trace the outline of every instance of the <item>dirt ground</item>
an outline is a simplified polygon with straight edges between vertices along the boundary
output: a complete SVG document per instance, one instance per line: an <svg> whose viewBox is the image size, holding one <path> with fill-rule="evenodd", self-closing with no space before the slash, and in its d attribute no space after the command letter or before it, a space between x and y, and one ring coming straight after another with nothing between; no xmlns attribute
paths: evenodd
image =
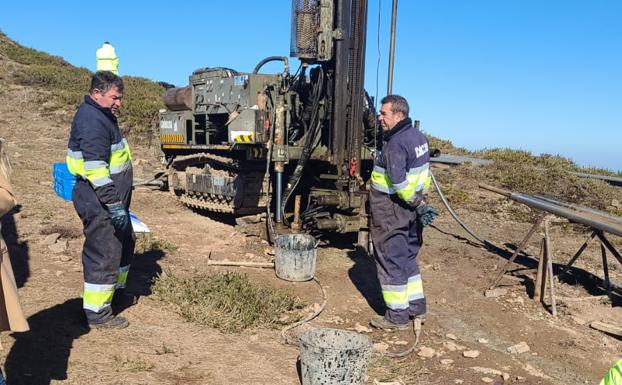
<svg viewBox="0 0 622 385"><path fill-rule="evenodd" d="M170 271L180 275L219 269L207 266L207 259L268 260L268 247L258 239L237 231L231 218L201 215L175 203L166 193L143 187L136 189L132 210L152 229L154 237L176 246L175 252L150 251L137 255L129 277L129 290L139 295L138 302L122 311L131 323L127 329L116 331L90 331L84 326L81 309L82 272L80 258L82 238L80 222L71 204L53 194L52 162L64 160L70 115L33 111L34 91L16 86L0 91L0 135L8 140L14 163L14 183L21 206L2 220L2 233L7 241L22 301L32 331L24 333L3 333L1 357L10 385L86 384L299 384L297 362L299 347L281 344L279 330L248 330L238 334L225 334L185 321L169 307L151 296L150 282L159 272ZM591 299L558 303L558 317L552 317L546 307L532 299L535 258L520 257L510 270L518 279L505 279L497 296L483 294L531 224L511 222L503 214L458 209L458 213L479 235L503 247L503 251L491 252L470 239L445 210L426 234L420 260L429 309L418 352L401 360L374 355L370 363L367 384L397 381L402 384L447 384L512 383L557 385L596 384L611 364L620 358L621 340L589 328L591 320L614 322L620 319L619 301L601 303ZM369 317L382 310L373 260L343 239L323 243L318 250L317 276L328 294L327 308L310 325L357 330L371 336L377 349L399 350L412 340L412 332L384 333L368 329ZM600 249L594 242L577 263L571 275L555 285L559 296L579 298L603 294ZM290 289L309 303L321 302L320 292L314 282L294 283L278 280L271 270L240 268L252 278ZM556 265L569 260L587 235L566 230L565 226L552 226ZM157 164L139 143L132 143L137 177L146 177ZM66 229L59 242L67 241L67 249L53 253L43 235L56 225ZM508 204L500 197L481 191L468 191L475 199L501 207ZM622 272L611 257L612 282L620 282ZM507 348L523 342L529 346L529 352L511 353ZM526 251L531 255L538 255L539 237L534 237Z"/></svg>

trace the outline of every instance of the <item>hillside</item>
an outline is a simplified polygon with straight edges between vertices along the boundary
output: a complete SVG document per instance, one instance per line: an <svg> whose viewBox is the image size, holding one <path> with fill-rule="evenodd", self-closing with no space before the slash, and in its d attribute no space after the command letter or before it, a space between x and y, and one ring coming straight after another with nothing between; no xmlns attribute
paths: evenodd
<svg viewBox="0 0 622 385"><path fill-rule="evenodd" d="M22 302L32 330L25 333L1 333L2 359L9 384L297 384L298 346L281 344L279 329L273 325L227 330L193 321L183 307L166 302L162 290L173 292L174 286L152 285L156 276L190 278L227 270L208 266L208 259L268 261L274 252L257 238L240 232L231 218L198 214L175 203L165 192L142 187L135 190L133 209L152 229L154 238L141 238L127 287L139 298L124 311L132 325L121 331L89 331L83 324L81 309L82 270L80 260L82 241L81 224L71 204L54 195L51 176L52 162L63 161L71 117L87 88L89 70L71 66L64 59L24 47L0 33L0 136L7 140L14 166L14 184L21 206L2 219L2 233L7 242ZM430 199L441 213L434 225L426 230L420 261L429 310L418 353L400 360L375 355L370 362L367 385L397 381L402 384L479 384L487 381L508 384L575 385L598 382L609 366L620 357L622 341L589 328L590 321L620 322L620 294L614 289L613 300L604 298L602 260L597 242L592 243L567 276L556 283L557 295L570 300L558 302L558 317L551 317L547 307L532 299L541 234L534 236L496 294L483 295L530 226L534 213L524 206L478 188L479 182L530 194L545 194L619 215L621 190L603 182L573 177L566 172L579 170L572 162L557 156L535 157L526 152L507 149L482 150L474 153L455 148L447 141L431 137L431 144L449 152L495 160L490 166L433 166L433 170L453 208L473 230L502 249L485 248L466 234L451 217L434 192ZM327 290L328 306L311 325L356 330L370 335L379 350L399 350L413 339L412 334L384 333L367 329L368 321L381 304L372 258L353 247L349 239L329 239L319 246L317 276ZM142 136L148 134L163 91L158 84L142 78L126 77L126 99L121 111L121 123L129 132L137 177L146 178L159 165ZM556 271L573 256L588 234L585 228L554 220L551 226ZM236 269L254 281L291 292L312 309L322 300L314 282L295 283L279 281L269 269ZM622 267L610 257L609 274L614 283L622 282ZM507 348L525 341L530 351L510 353ZM612 236L611 240L619 247L622 240ZM61 237L50 242L50 233Z"/></svg>

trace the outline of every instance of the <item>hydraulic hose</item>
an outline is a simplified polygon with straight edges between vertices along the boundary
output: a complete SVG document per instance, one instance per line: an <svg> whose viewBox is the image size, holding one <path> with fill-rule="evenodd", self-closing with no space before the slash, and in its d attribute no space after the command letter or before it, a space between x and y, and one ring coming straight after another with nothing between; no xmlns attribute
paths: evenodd
<svg viewBox="0 0 622 385"><path fill-rule="evenodd" d="M313 101L313 110L309 126L309 132L307 132L303 149L301 156L293 172L288 181L287 188L283 195L281 212L284 213L287 203L291 197L301 178L302 173L311 154L319 138L320 122L318 116L319 103L323 92L324 72L320 67L318 81L314 90ZM283 215L283 223L288 224L287 219Z"/></svg>
<svg viewBox="0 0 622 385"><path fill-rule="evenodd" d="M269 62L274 61L280 61L284 62L284 72L288 72L289 69L288 58L284 56L269 56L260 61L256 66L253 71L252 74L257 74L261 67Z"/></svg>
<svg viewBox="0 0 622 385"><path fill-rule="evenodd" d="M481 238L470 229L458 216L450 206L443 193L432 172L430 172L431 177L434 185L440 197L443 204L452 216L461 227L469 234L479 242L486 247L490 246L494 246L493 244Z"/></svg>
<svg viewBox="0 0 622 385"><path fill-rule="evenodd" d="M403 351L399 352L385 352L380 355L395 358L399 358L404 357L414 352L419 342L420 337L422 328L422 322L420 318L413 318L413 329L415 337L415 340L411 346L407 349Z"/></svg>
<svg viewBox="0 0 622 385"><path fill-rule="evenodd" d="M287 344L290 342L287 339L286 332L292 329L310 321L318 316L324 309L327 303L327 294L324 288L315 276L313 279L319 287L321 291L323 300L321 305L319 309L302 320L287 326L281 330L282 343Z"/></svg>

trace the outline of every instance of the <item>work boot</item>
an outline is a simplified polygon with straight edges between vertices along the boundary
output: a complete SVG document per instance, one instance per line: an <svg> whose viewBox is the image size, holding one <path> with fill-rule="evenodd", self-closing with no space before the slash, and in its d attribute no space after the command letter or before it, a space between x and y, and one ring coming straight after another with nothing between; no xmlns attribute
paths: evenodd
<svg viewBox="0 0 622 385"><path fill-rule="evenodd" d="M402 324L397 324L387 320L384 316L380 315L373 315L370 321L371 326L379 329L386 330L407 330L409 325L408 323Z"/></svg>
<svg viewBox="0 0 622 385"><path fill-rule="evenodd" d="M414 320L417 319L419 319L420 320L422 325L425 324L426 320L426 315L425 313L423 314L415 315L411 315L410 318Z"/></svg>
<svg viewBox="0 0 622 385"><path fill-rule="evenodd" d="M99 323L89 323L89 327L92 329L121 329L125 328L129 325L129 321L125 317L119 316L115 316L106 321Z"/></svg>

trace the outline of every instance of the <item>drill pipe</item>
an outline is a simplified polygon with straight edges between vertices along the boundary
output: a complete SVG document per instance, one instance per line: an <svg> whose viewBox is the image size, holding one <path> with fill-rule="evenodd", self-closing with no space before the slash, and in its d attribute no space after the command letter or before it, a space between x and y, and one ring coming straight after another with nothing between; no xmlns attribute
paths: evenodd
<svg viewBox="0 0 622 385"><path fill-rule="evenodd" d="M595 229L610 233L622 237L622 223L606 213L596 210L590 209L581 211L576 207L568 206L569 204L563 202L548 200L520 193L515 193L484 184L480 184L479 187L505 196L510 199L526 205L532 208L547 212L562 217L566 218L572 222L579 223Z"/></svg>

